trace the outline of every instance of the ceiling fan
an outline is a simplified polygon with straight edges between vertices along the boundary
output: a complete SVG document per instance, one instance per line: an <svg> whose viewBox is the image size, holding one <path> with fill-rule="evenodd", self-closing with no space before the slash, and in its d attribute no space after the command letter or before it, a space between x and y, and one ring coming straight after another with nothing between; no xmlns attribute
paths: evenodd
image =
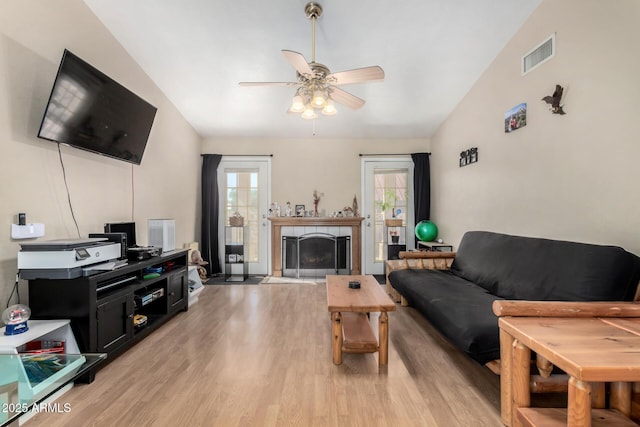
<svg viewBox="0 0 640 427"><path fill-rule="evenodd" d="M374 66L332 73L328 67L315 61L315 22L321 15L323 10L320 4L311 2L305 6L305 14L312 22L312 51L311 62L307 62L303 54L289 50L282 50L284 57L296 70L297 82L240 82L239 86L295 86L296 90L289 112L294 113L301 113L301 117L305 119L315 119L317 115L316 110L320 110L325 115L333 115L337 113L334 101L347 107L356 110L360 108L365 104L364 100L339 88L337 86L374 81L380 81L384 79L384 70L379 66Z"/></svg>

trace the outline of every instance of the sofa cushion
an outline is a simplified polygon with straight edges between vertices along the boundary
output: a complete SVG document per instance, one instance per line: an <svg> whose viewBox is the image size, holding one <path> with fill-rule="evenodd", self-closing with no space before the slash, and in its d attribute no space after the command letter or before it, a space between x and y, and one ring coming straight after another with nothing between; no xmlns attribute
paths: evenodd
<svg viewBox="0 0 640 427"><path fill-rule="evenodd" d="M500 357L498 318L492 312L492 302L498 298L480 287L447 271L419 269L405 269L391 272L388 278L393 287L405 297L411 306L415 308L447 339L475 360L482 364Z"/></svg>
<svg viewBox="0 0 640 427"><path fill-rule="evenodd" d="M609 301L632 300L640 277L640 258L618 247L506 235L492 232L472 231L464 234L451 269L454 274L477 284L496 296L507 299L572 301Z"/></svg>

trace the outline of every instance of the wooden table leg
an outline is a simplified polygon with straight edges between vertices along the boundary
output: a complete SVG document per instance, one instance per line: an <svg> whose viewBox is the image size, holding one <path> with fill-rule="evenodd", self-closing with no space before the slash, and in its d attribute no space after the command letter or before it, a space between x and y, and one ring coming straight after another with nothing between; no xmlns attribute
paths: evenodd
<svg viewBox="0 0 640 427"><path fill-rule="evenodd" d="M388 364L388 338L389 334L388 327L388 316L387 312L380 312L379 321L379 364L380 366Z"/></svg>
<svg viewBox="0 0 640 427"><path fill-rule="evenodd" d="M517 416L517 409L521 407L530 407L530 375L531 353L530 349L525 346L517 340L514 340L512 349L511 384L512 395L511 422L511 427L520 427L522 424Z"/></svg>
<svg viewBox="0 0 640 427"><path fill-rule="evenodd" d="M606 390L604 382L594 382L590 383L591 389L591 407L594 409L602 409L606 408Z"/></svg>
<svg viewBox="0 0 640 427"><path fill-rule="evenodd" d="M341 313L339 312L332 312L331 316L332 324L332 343L333 363L337 365L342 364L342 355L343 339Z"/></svg>
<svg viewBox="0 0 640 427"><path fill-rule="evenodd" d="M511 390L512 382L511 378L512 372L512 350L514 339L511 335L500 328L500 349L501 353L500 358L500 383L501 405L501 415L502 423L507 426L511 426L512 414L512 394Z"/></svg>
<svg viewBox="0 0 640 427"><path fill-rule="evenodd" d="M632 384L628 382L611 382L610 409L615 409L623 414L629 418L631 414L631 401L632 393L631 395Z"/></svg>
<svg viewBox="0 0 640 427"><path fill-rule="evenodd" d="M568 395L567 427L591 427L591 387L589 383L581 381L573 377L569 378Z"/></svg>

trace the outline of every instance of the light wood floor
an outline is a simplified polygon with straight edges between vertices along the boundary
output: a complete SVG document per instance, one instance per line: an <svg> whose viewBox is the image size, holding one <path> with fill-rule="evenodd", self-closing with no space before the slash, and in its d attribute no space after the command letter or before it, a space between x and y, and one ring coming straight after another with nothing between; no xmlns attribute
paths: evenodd
<svg viewBox="0 0 640 427"><path fill-rule="evenodd" d="M70 414L44 413L31 418L27 426L286 426L501 426L499 411L499 378L448 345L414 309L400 307L389 315L390 335L389 364L387 370L379 373L377 354L345 354L343 365L333 366L330 339L330 319L326 306L325 285L272 285L248 285L208 286L188 312L180 314L97 373L96 381L89 385L78 385L57 401L70 404ZM377 325L377 316L372 314L372 322Z"/></svg>

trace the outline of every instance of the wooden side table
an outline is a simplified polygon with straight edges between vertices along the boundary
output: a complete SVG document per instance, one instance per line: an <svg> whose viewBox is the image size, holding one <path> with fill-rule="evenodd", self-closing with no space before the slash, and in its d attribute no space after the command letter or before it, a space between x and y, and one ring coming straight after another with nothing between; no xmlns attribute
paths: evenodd
<svg viewBox="0 0 640 427"><path fill-rule="evenodd" d="M421 248L421 247L428 251L434 251L445 252L449 251L449 252L453 251L453 246L449 244L444 243L440 243L433 241L428 242L422 241L418 241L418 247Z"/></svg>
<svg viewBox="0 0 640 427"><path fill-rule="evenodd" d="M605 425L626 426L638 426L628 418L631 411L631 382L640 381L640 318L607 318L593 317L573 318L551 317L500 317L499 322L503 367L502 392L510 394L510 399L502 399L503 422L514 427L525 426L557 426L584 427ZM543 408L530 408L529 382L531 350L570 375L568 394L568 406L566 410ZM610 410L604 409L605 401L601 386L606 382L611 383Z"/></svg>

